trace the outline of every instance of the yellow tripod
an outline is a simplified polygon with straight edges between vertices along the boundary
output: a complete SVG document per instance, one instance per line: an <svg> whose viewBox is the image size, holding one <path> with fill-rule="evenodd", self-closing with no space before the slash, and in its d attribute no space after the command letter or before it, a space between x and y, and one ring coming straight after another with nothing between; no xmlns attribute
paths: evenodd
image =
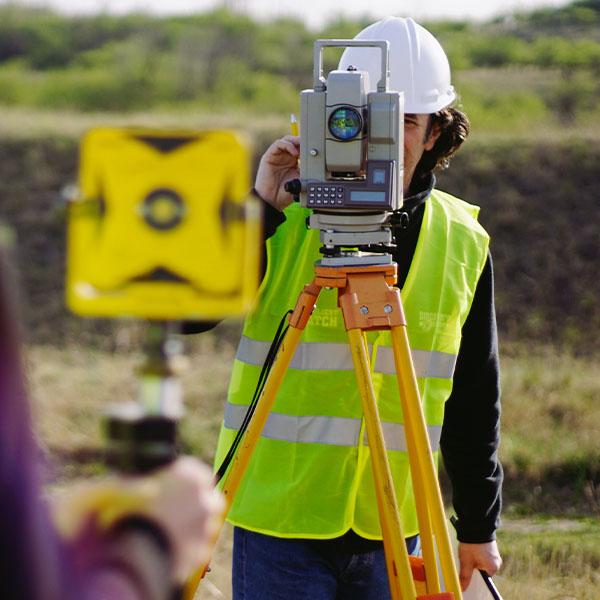
<svg viewBox="0 0 600 600"><path fill-rule="evenodd" d="M442 500L420 400L416 377L409 346L405 320L399 290L393 286L396 281L396 264L359 266L316 266L314 282L305 286L289 319L289 326L246 432L221 487L229 508L232 502L274 403L280 385L293 357L303 331L307 324L322 288L338 288L338 304L343 314L361 397L371 457L392 600L463 600L453 558ZM415 495L423 559L409 557L406 549L372 381L365 331L389 330L391 335L413 485ZM186 597L191 600L198 584L205 571L205 566L189 581ZM447 592L441 592L438 558Z"/></svg>

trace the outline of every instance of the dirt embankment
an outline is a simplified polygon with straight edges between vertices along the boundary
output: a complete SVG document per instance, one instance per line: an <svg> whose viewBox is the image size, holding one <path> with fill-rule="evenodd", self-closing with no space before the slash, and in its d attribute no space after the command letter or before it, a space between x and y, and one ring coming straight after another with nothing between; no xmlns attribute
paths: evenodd
<svg viewBox="0 0 600 600"><path fill-rule="evenodd" d="M600 187L600 142L561 140L555 143L505 141L470 142L458 154L449 170L439 175L439 187L482 207L480 220L491 233L499 327L505 339L535 341L565 345L579 354L595 351L596 341L592 333L600 328L600 279L597 275L597 254L600 247L600 215L597 191ZM0 140L0 218L14 226L18 236L17 255L22 281L23 311L29 337L34 342L61 343L73 337L97 339L112 326L99 321L84 324L68 315L62 301L65 256L64 211L59 192L63 186L76 178L77 154L76 142L70 139L47 138L35 140Z"/></svg>

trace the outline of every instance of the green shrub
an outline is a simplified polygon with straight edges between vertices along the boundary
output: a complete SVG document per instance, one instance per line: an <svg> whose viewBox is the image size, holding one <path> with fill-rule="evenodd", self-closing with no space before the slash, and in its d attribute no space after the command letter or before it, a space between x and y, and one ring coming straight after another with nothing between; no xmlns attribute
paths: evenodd
<svg viewBox="0 0 600 600"><path fill-rule="evenodd" d="M298 103L298 92L282 77L260 72L253 72L247 63L238 59L221 60L216 68L216 79L214 91L210 96L210 101L216 105L242 106L267 111L282 111L291 112ZM236 81L238 85L233 87L230 81Z"/></svg>
<svg viewBox="0 0 600 600"><path fill-rule="evenodd" d="M71 70L53 73L52 77L47 78L39 88L35 102L37 106L54 109L73 109L87 111L105 111L128 110L151 107L153 101L153 90L150 85L142 81L129 80L125 78L116 78L105 70Z"/></svg>
<svg viewBox="0 0 600 600"><path fill-rule="evenodd" d="M530 51L527 43L514 36L498 35L489 35L475 38L468 49L469 58L472 65L476 67L501 67L509 65L521 64L525 64L529 62Z"/></svg>
<svg viewBox="0 0 600 600"><path fill-rule="evenodd" d="M0 69L0 105L16 105L22 103L26 103L26 85L24 81L23 73L18 69L5 67Z"/></svg>
<svg viewBox="0 0 600 600"><path fill-rule="evenodd" d="M520 91L506 91L502 93L497 90L467 84L461 87L461 102L475 130L500 131L513 131L518 130L525 126L536 127L541 123L548 120L549 111L543 99L534 92L526 90Z"/></svg>

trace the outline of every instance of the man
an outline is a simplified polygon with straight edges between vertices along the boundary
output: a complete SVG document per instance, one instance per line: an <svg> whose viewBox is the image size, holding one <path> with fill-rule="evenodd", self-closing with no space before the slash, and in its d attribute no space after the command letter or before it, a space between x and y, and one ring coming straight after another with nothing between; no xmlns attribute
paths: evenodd
<svg viewBox="0 0 600 600"><path fill-rule="evenodd" d="M405 92L404 159L405 215L394 229L395 253L412 350L430 362L417 369L433 450L441 450L453 488L453 502L457 513L461 585L466 589L475 568L494 574L502 564L494 536L499 521L502 472L497 456L499 436L499 382L492 267L487 235L476 220L477 208L434 189L433 168L444 165L468 135L469 125L464 115L449 106L455 100L447 58L435 37L410 19L389 18L365 28L356 38L390 41L390 88ZM235 599L338 600L381 600L390 597L368 454L364 444L361 406L335 291L323 292L284 380L268 422L235 499L228 519L234 524L233 590ZM217 464L230 445L252 395L266 348L283 313L292 307L304 284L312 279L314 261L319 259L318 232L305 230L305 212L284 189L285 182L298 177L299 137L287 136L274 142L261 159L254 190L267 203L267 270L255 311L247 319L235 362L217 456ZM386 363L391 343L384 332L369 333L374 382L383 423L394 434L387 447L409 551L418 552L418 533L413 496L401 432L402 422L394 374ZM379 79L379 62L362 49L346 49L339 68L352 66L369 71L371 85Z"/></svg>

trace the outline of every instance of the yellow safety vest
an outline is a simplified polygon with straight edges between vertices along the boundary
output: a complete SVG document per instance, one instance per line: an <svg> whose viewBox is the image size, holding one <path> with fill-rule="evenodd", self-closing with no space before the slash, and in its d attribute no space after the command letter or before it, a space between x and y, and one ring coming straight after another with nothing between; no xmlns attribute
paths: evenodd
<svg viewBox="0 0 600 600"><path fill-rule="evenodd" d="M365 538L382 539L361 405L341 311L337 308L337 290L323 290L279 391L272 410L229 513L229 522L245 528L278 537L328 538L339 536L352 529ZM461 339L461 330L470 309L475 289L486 260L489 236L476 220L479 208L437 190L428 197L416 250L402 292L410 345L432 448L437 459L445 403L452 389L452 379ZM294 203L285 210L287 220L268 241L268 267L254 312L247 318L235 360L215 464L220 465L243 419L276 328L284 313L294 306L302 287L313 279L314 262L319 259L319 232L305 229L307 210ZM389 330L368 333L374 387L376 393L405 536L415 535L418 529Z"/></svg>

